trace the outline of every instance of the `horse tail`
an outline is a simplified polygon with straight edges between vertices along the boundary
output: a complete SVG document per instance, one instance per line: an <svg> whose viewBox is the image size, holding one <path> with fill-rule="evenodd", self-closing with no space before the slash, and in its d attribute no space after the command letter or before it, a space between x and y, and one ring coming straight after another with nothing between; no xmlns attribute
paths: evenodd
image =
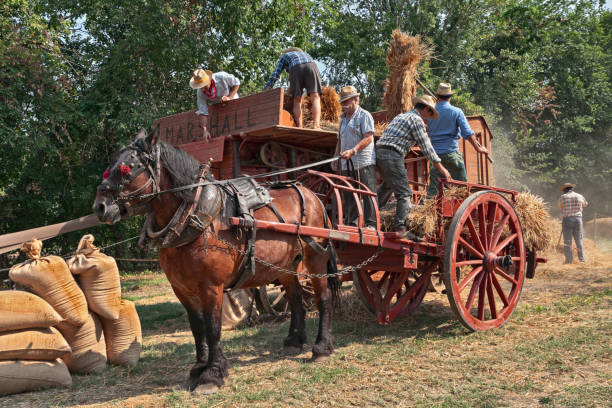
<svg viewBox="0 0 612 408"><path fill-rule="evenodd" d="M339 278L337 274L338 270L336 259L336 255L335 250L332 243L330 241L328 244L329 252L330 256L326 265L328 277L327 279L327 283L332 295L332 301L334 305L339 305L340 299L340 290L342 283Z"/></svg>

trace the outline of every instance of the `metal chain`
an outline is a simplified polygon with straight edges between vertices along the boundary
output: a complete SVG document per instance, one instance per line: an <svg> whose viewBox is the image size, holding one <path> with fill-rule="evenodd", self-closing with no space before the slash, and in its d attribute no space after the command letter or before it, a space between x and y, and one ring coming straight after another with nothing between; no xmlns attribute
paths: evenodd
<svg viewBox="0 0 612 408"><path fill-rule="evenodd" d="M379 247L377 251L371 256L359 264L342 268L335 273L312 274L308 273L302 273L277 266L257 257L253 257L256 262L268 267L281 273L293 275L299 278L300 275L305 277L316 278L321 278L339 276L360 269L374 261L386 248ZM215 245L207 245L207 248L211 248L229 254L233 251L246 256L246 251L239 248L230 242L213 233L214 237L221 242L228 246L226 248Z"/></svg>

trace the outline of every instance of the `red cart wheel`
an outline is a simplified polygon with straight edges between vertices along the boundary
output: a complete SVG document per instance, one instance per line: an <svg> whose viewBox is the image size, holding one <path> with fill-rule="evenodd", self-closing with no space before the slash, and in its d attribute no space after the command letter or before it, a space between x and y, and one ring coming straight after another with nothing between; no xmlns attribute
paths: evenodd
<svg viewBox="0 0 612 408"><path fill-rule="evenodd" d="M506 323L516 307L523 287L525 264L525 251L522 231L519 219L511 203L499 193L488 191L482 191L469 196L462 204L453 218L447 234L444 261L445 266L443 275L449 301L451 306L464 326L473 331L480 331L499 327Z"/></svg>
<svg viewBox="0 0 612 408"><path fill-rule="evenodd" d="M394 272L382 271L352 271L353 281L362 303L376 316L378 324L388 324L397 317L411 313L421 304L429 286L432 272L439 262L435 262L417 270L420 275L415 276L415 271Z"/></svg>

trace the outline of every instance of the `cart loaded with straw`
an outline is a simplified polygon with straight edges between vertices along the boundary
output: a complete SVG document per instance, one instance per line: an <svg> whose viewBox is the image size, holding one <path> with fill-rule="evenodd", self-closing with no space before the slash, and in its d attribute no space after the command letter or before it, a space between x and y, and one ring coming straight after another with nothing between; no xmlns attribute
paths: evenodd
<svg viewBox="0 0 612 408"><path fill-rule="evenodd" d="M284 107L287 101L284 91L278 88L210 107L210 129L213 139L209 142L201 139L196 115L193 111L158 119L153 126L160 139L184 149L202 162L210 162L212 172L218 180L262 174L261 183L296 179L317 194L327 210L330 222L326 228L320 228L276 222L258 221L257 228L330 239L333 243L342 281L352 280L362 301L374 315L378 323L385 324L416 309L434 282L443 282L450 305L463 325L472 330L484 330L501 326L508 320L516 307L526 278L533 277L537 263L546 261L538 256L551 242L546 223L549 216L542 200L530 194L493 186L492 160L465 143L460 146L466 165L468 182L441 180L437 196L430 199L423 197L429 174L429 164L419 149L413 149L405 159L414 205L407 222L408 228L424 240L416 242L402 237L387 228L389 217L393 210L378 208L376 194L358 180L332 173L329 165L336 143L340 107L336 91L330 87L322 92L322 129L296 128L290 114ZM390 72L383 101L388 111L373 114L378 136L395 114L412 109L411 98L421 86L416 67L431 54L429 46L420 39L395 31L390 42L387 60ZM467 117L479 143L492 152L492 136L483 116ZM285 304L280 290L276 299L271 298L270 287L261 287L258 293L258 301L266 310L274 312ZM359 213L358 226L345 225L343 200L352 195ZM371 200L376 212L377 229L364 228L363 202ZM303 98L304 123L308 126L309 98ZM316 169L304 169L317 160L327 164ZM232 219L235 225L240 227L240 219Z"/></svg>

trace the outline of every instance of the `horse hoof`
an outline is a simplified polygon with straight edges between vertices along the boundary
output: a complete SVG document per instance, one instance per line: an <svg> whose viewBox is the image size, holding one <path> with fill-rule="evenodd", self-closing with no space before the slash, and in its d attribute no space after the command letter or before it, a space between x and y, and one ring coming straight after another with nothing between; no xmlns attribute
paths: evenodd
<svg viewBox="0 0 612 408"><path fill-rule="evenodd" d="M206 383L208 384L201 384L196 387L193 392L194 394L208 395L216 393L219 389L220 388L216 385L211 383Z"/></svg>
<svg viewBox="0 0 612 408"><path fill-rule="evenodd" d="M315 363L320 363L329 360L330 356L328 355L320 355L318 356L313 356L312 358L312 362Z"/></svg>
<svg viewBox="0 0 612 408"><path fill-rule="evenodd" d="M302 349L301 347L293 346L286 346L284 347L283 348L283 353L286 355L297 355L302 353Z"/></svg>

